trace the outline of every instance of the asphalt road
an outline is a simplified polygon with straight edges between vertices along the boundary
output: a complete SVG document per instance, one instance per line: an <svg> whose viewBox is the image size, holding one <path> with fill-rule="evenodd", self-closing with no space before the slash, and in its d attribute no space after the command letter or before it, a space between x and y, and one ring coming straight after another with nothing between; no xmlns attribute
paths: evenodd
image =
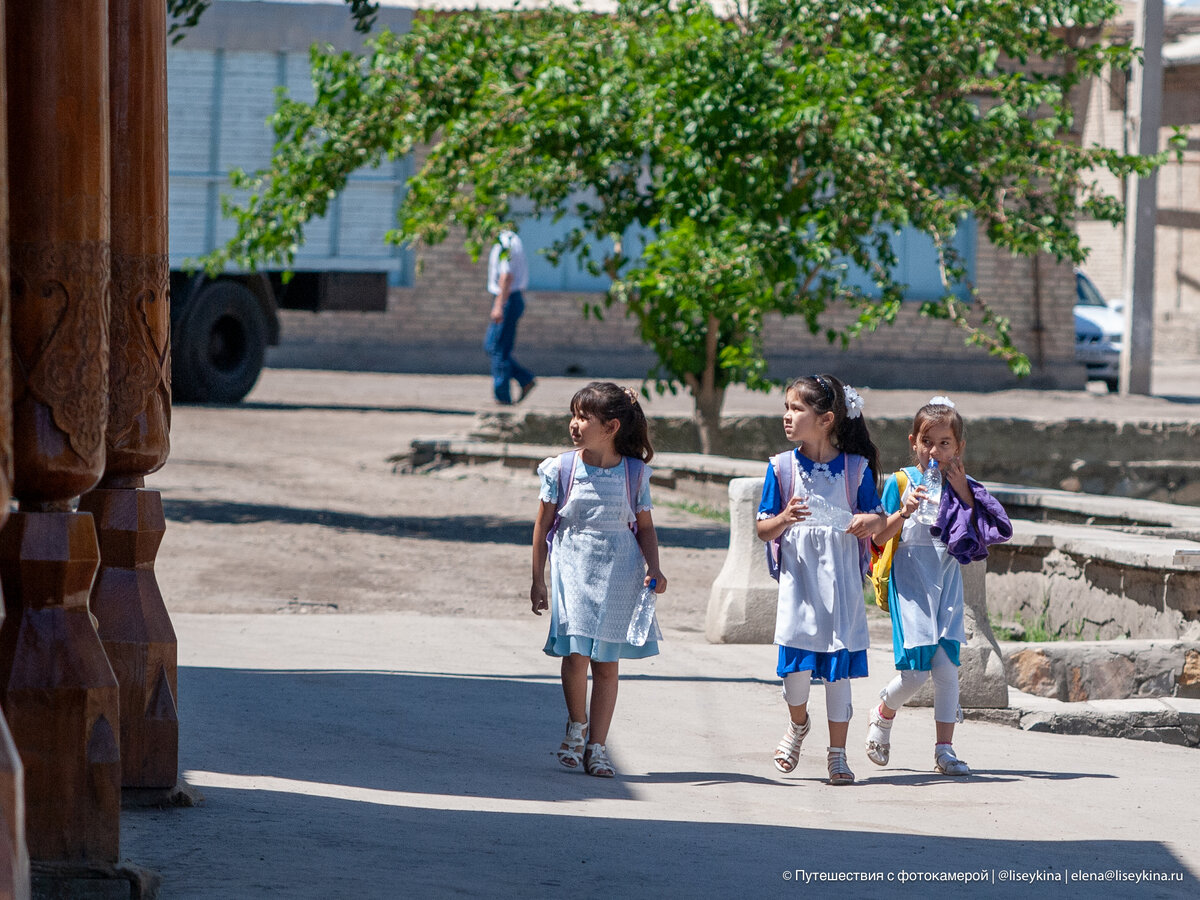
<svg viewBox="0 0 1200 900"><path fill-rule="evenodd" d="M122 822L122 856L164 874L163 897L679 897L910 896L1195 897L1200 869L1200 809L1195 801L1196 750L1127 740L1031 733L977 721L960 725L956 745L977 775L954 781L932 771L932 712L906 709L894 730L892 766L877 770L861 752L867 709L891 671L887 649L871 650L872 677L856 681L850 759L860 783L847 789L825 785L824 735L814 727L795 774L781 777L770 765L770 753L786 722L769 647L707 644L701 631L708 587L723 558L723 526L655 496L671 590L662 598L663 654L626 666L610 746L620 776L608 781L562 770L552 757L564 723L556 663L540 652L547 622L528 613L528 539L536 486L529 474L498 470L398 475L387 458L414 437L467 436L488 395L486 378L268 371L248 403L233 408L177 407L171 459L147 484L162 491L169 522L156 570L180 639L181 772L207 799L198 809L126 810ZM568 380L546 379L528 402L560 410L574 388ZM1173 415L1200 412L1193 400L1155 400ZM1057 409L1128 399L1076 394ZM776 405L779 399L749 396L732 403ZM1025 397L1027 410L1054 399Z"/></svg>

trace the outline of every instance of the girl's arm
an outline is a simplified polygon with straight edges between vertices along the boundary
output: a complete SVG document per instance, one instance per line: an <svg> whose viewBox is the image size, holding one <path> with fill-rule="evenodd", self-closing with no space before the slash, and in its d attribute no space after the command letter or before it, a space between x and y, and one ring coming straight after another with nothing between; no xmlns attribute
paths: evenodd
<svg viewBox="0 0 1200 900"><path fill-rule="evenodd" d="M541 616L541 611L549 608L547 589L545 579L545 570L548 554L546 539L557 511L557 503L541 501L535 518L532 551L533 563L530 596L532 613Z"/></svg>
<svg viewBox="0 0 1200 900"><path fill-rule="evenodd" d="M874 539L888 525L889 517L883 513L860 513L854 515L846 529L848 534L861 539L870 538Z"/></svg>
<svg viewBox="0 0 1200 900"><path fill-rule="evenodd" d="M946 481L951 487L960 500L969 508L974 508L974 494L968 483L965 468L960 457L954 457L945 464L943 472Z"/></svg>
<svg viewBox="0 0 1200 900"><path fill-rule="evenodd" d="M756 533L760 540L767 542L774 540L782 534L788 527L809 517L808 507L803 497L793 497L782 511L774 517L756 520Z"/></svg>
<svg viewBox="0 0 1200 900"><path fill-rule="evenodd" d="M667 580L660 569L659 548L655 529L650 510L643 510L636 513L636 519L638 528L636 538L647 564L647 573L644 580L644 585L648 587L652 579L656 580L655 593L660 594L666 590Z"/></svg>

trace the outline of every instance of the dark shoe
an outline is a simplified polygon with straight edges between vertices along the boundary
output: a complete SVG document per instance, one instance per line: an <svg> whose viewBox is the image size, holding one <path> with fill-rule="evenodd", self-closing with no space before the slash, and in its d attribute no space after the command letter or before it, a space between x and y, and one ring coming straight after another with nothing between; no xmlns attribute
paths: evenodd
<svg viewBox="0 0 1200 900"><path fill-rule="evenodd" d="M519 403L525 399L534 389L537 385L536 379L522 386L520 394L516 402Z"/></svg>

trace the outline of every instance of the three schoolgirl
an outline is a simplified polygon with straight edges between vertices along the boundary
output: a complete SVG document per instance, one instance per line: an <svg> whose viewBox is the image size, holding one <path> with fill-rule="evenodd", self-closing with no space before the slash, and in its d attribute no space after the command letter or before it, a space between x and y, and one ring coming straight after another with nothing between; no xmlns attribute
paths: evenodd
<svg viewBox="0 0 1200 900"><path fill-rule="evenodd" d="M907 470L903 492L895 475L888 477L881 500L877 490L878 456L862 414L863 398L831 374L798 377L785 391L784 434L796 448L771 458L756 521L757 535L768 544L779 586L774 644L790 722L773 755L779 772L794 772L811 723L807 705L812 681L824 681L829 740L826 754L829 784L843 785L855 782L845 751L852 708L850 679L866 677L869 639L862 588L872 540L879 546L899 532L888 596L898 675L887 685L870 717L866 752L873 763L886 766L890 757L890 731L895 713L932 674L935 686L936 768L949 776L971 773L954 752L951 741L958 716L958 651L964 636L961 564L985 557L987 546L1012 536L1003 508L962 467L962 420L947 398L935 398L917 413L909 439L917 466ZM607 778L616 774L605 747L616 702L620 659L656 656L661 633L655 620L645 644L636 647L625 634L641 589L666 590L651 513L648 462L653 455L646 421L633 390L607 382L592 382L572 397L570 432L575 451L544 460L533 544L532 612L552 611L545 653L562 658L561 675L568 716L566 734L555 755L563 766ZM912 515L924 495L920 477L931 459L937 459L947 482L936 525L921 525ZM587 693L588 670L593 678L590 705ZM544 578L549 556L551 589Z"/></svg>

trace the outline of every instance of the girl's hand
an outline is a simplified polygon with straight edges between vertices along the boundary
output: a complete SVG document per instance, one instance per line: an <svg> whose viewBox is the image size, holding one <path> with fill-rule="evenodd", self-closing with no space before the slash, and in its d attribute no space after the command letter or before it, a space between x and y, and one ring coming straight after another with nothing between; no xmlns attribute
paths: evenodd
<svg viewBox="0 0 1200 900"><path fill-rule="evenodd" d="M876 514L860 514L854 515L846 529L846 533L861 539L874 537L886 524L886 518Z"/></svg>
<svg viewBox="0 0 1200 900"><path fill-rule="evenodd" d="M916 485L908 494L899 511L906 517L910 517L915 513L919 506L921 501L927 494L927 488L923 485Z"/></svg>
<svg viewBox="0 0 1200 900"><path fill-rule="evenodd" d="M540 583L534 582L531 587L530 594L532 612L536 615L540 616L542 610L547 610L549 606L547 590L545 583Z"/></svg>
<svg viewBox="0 0 1200 900"><path fill-rule="evenodd" d="M667 579L659 569L649 570L644 579L644 587L649 587L652 580L655 581L655 594L661 594L665 592L667 585Z"/></svg>
<svg viewBox="0 0 1200 900"><path fill-rule="evenodd" d="M965 502L972 496L963 464L960 457L955 457L948 460L943 467L943 476L958 496Z"/></svg>
<svg viewBox="0 0 1200 900"><path fill-rule="evenodd" d="M797 523L809 518L811 514L808 508L807 502L807 498L802 496L798 496L792 498L784 509L780 514L780 520L789 525Z"/></svg>

